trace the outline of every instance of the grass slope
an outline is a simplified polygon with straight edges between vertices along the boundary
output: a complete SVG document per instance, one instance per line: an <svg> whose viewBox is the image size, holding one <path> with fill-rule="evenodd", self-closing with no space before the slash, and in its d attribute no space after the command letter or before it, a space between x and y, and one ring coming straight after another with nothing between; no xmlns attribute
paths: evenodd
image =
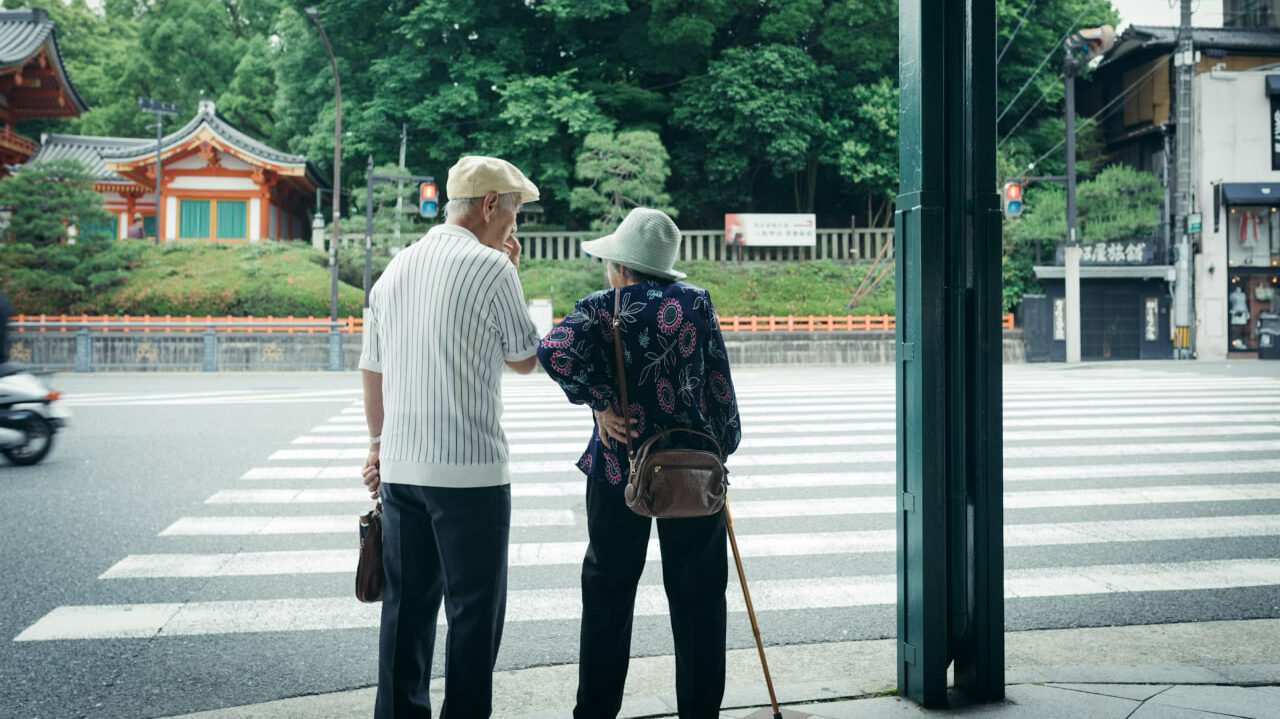
<svg viewBox="0 0 1280 719"><path fill-rule="evenodd" d="M39 248L23 245L0 246L0 283L19 313L41 314L325 316L329 315L330 281L326 256L307 245L267 243L230 246L194 243L173 243L156 247L144 242L127 242ZM690 282L708 289L721 315L893 314L893 276L851 313L844 309L851 292L870 268L827 261L745 266L704 261L680 264ZM578 299L604 286L604 271L597 261L524 260L520 270L526 298L552 297L556 315L567 314ZM341 253L339 314L359 316L362 304L362 290L346 282L361 282L364 254L353 250ZM386 264L386 257L375 257L375 277Z"/></svg>

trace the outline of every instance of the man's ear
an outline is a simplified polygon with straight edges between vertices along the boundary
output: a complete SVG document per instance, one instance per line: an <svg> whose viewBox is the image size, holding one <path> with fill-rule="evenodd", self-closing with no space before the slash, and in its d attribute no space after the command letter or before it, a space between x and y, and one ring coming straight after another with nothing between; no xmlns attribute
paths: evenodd
<svg viewBox="0 0 1280 719"><path fill-rule="evenodd" d="M491 219L498 207L498 194L495 192L490 192L486 194L482 203L482 217L486 225Z"/></svg>

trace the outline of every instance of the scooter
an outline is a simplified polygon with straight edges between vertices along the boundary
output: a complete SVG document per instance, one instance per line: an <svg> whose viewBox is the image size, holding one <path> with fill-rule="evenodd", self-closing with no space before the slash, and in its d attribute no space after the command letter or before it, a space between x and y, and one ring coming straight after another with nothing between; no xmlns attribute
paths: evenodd
<svg viewBox="0 0 1280 719"><path fill-rule="evenodd" d="M33 465L43 460L52 448L54 435L67 424L71 413L58 402L60 393L51 390L37 377L20 364L0 364L0 452L14 465Z"/></svg>

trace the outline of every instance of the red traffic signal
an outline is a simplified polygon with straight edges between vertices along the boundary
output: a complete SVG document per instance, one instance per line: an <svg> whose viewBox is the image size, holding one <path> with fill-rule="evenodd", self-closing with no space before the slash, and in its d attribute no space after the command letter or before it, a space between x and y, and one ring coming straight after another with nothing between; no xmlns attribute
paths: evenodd
<svg viewBox="0 0 1280 719"><path fill-rule="evenodd" d="M427 218L435 218L438 214L438 190L437 185L433 182L424 182L419 185L420 197L419 204L421 216Z"/></svg>
<svg viewBox="0 0 1280 719"><path fill-rule="evenodd" d="M1002 202L1005 215L1009 217L1017 217L1022 213L1023 207L1023 189L1021 184L1017 182L1009 182L1004 185L1002 193Z"/></svg>

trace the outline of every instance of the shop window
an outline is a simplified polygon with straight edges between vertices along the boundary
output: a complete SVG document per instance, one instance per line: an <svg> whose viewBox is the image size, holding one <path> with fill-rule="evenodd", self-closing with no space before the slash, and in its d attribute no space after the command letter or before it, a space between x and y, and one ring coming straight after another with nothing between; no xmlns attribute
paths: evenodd
<svg viewBox="0 0 1280 719"><path fill-rule="evenodd" d="M1228 309L1229 347L1231 351L1253 351L1257 349L1259 329L1274 322L1280 315L1280 271L1241 270L1233 269L1230 275L1227 303Z"/></svg>
<svg viewBox="0 0 1280 719"><path fill-rule="evenodd" d="M1238 206L1230 208L1227 228L1228 264L1232 267L1280 267L1280 216L1276 207L1258 206Z"/></svg>
<svg viewBox="0 0 1280 719"><path fill-rule="evenodd" d="M247 239L247 203L243 201L218 201L216 205L217 211L217 239Z"/></svg>
<svg viewBox="0 0 1280 719"><path fill-rule="evenodd" d="M183 239L210 239L210 202L206 200L182 200L180 204L179 225L179 237Z"/></svg>

